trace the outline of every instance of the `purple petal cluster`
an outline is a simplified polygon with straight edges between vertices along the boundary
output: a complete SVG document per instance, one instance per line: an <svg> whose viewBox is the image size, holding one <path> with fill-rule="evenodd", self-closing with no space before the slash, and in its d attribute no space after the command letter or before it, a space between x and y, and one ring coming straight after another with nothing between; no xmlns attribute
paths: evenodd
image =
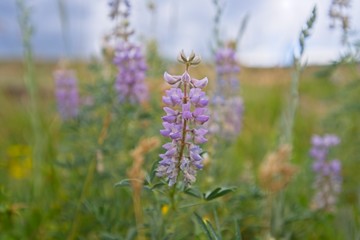
<svg viewBox="0 0 360 240"><path fill-rule="evenodd" d="M162 146L167 151L160 155L161 159L157 169L157 176L165 178L171 187L178 181L178 177L181 172L185 185L189 185L196 181L196 172L203 167L203 159L201 156L202 150L198 145L206 142L207 140L205 136L208 131L204 125L209 119L207 112L208 99L205 93L202 89L207 85L209 79L205 78L200 80L192 78L186 70L181 76L171 75L165 72L164 77L165 81L173 87L166 92L162 99L165 105L164 110L166 115L162 117L164 130L163 128L160 132L162 135L169 138L170 142Z"/></svg>
<svg viewBox="0 0 360 240"><path fill-rule="evenodd" d="M214 97L212 103L212 121L210 125L210 130L212 133L229 140L236 138L239 134L241 130L244 107L242 98L239 95L239 83L238 74L240 70L239 66L236 60L236 53L234 49L229 47L225 47L218 50L215 55L217 76L217 84Z"/></svg>
<svg viewBox="0 0 360 240"><path fill-rule="evenodd" d="M225 99L220 97L215 97L212 103L213 107L212 116L212 120L210 126L210 132L215 133L227 140L231 140L237 137L241 131L242 127L242 121L244 109L244 106L242 98L238 96L236 96Z"/></svg>
<svg viewBox="0 0 360 240"><path fill-rule="evenodd" d="M116 49L115 53L114 62L118 69L118 74L115 83L115 90L117 91L119 102L125 102L127 101L134 104L148 100L148 88L145 83L146 71L147 68L145 60L140 47L124 40Z"/></svg>
<svg viewBox="0 0 360 240"><path fill-rule="evenodd" d="M77 84L77 80L73 71L67 70L58 70L54 72L55 88L55 92L57 103L59 113L63 120L66 120L77 117L79 110L79 98Z"/></svg>
<svg viewBox="0 0 360 240"><path fill-rule="evenodd" d="M241 71L236 59L236 50L230 47L224 47L226 48L221 48L217 51L215 56L216 66L216 71L218 76L217 81L217 90L223 94L226 92L233 92L238 91L239 87L239 83L237 75Z"/></svg>
<svg viewBox="0 0 360 240"><path fill-rule="evenodd" d="M342 177L341 176L341 164L339 160L329 160L328 156L330 148L339 144L340 140L337 136L333 135L325 135L322 137L315 134L312 138L312 147L310 151L310 155L314 160L312 168L316 176L314 184L314 188L316 191L312 203L314 209L322 209L328 211L333 211L339 194L341 190Z"/></svg>

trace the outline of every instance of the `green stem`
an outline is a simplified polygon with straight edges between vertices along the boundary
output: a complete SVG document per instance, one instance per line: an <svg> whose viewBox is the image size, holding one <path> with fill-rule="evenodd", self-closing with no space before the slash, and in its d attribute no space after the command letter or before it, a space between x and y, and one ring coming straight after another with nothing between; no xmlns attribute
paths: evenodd
<svg viewBox="0 0 360 240"><path fill-rule="evenodd" d="M96 157L90 162L90 164L87 171L85 180L79 200L76 207L74 221L73 221L70 233L67 240L71 240L75 239L80 223L80 212L81 206L83 203L86 197L89 188L93 180L95 173L97 160ZM111 113L109 112L105 115L102 128L99 135L97 143L98 143L98 149L100 149L104 142L106 137L107 137L107 132L110 124L111 118Z"/></svg>
<svg viewBox="0 0 360 240"><path fill-rule="evenodd" d="M180 143L179 160L177 166L179 173L180 171L180 163L183 156L183 154L185 147L186 134L187 128L187 120L184 119L183 121L182 134L181 143ZM186 104L187 102L187 84L185 81L184 86L184 91L183 104ZM188 66L187 64L186 71L188 70Z"/></svg>
<svg viewBox="0 0 360 240"><path fill-rule="evenodd" d="M199 202L185 205L179 206L179 209L192 207L201 205L205 205L211 203L210 201L201 201L203 202Z"/></svg>
<svg viewBox="0 0 360 240"><path fill-rule="evenodd" d="M86 197L89 187L93 180L96 167L96 159L92 160L88 168L86 177L79 200L76 207L75 216L72 226L71 231L68 238L66 239L71 240L75 239L79 227L80 221L80 212L81 206L83 203Z"/></svg>
<svg viewBox="0 0 360 240"><path fill-rule="evenodd" d="M43 156L43 145L46 140L44 134L44 130L41 125L40 120L39 112L37 103L38 87L35 80L35 70L33 60L33 56L31 43L32 31L32 27L30 24L30 11L25 4L23 0L17 0L17 7L19 12L18 21L20 26L22 37L24 60L26 64L26 72L24 78L24 82L27 90L29 94L30 100L29 112L33 138L33 188L32 190L35 201L37 201L38 197L41 196L42 184L42 176L41 171Z"/></svg>
<svg viewBox="0 0 360 240"><path fill-rule="evenodd" d="M299 98L299 81L302 69L301 64L299 60L295 60L295 70L292 77L290 89L290 101L285 113L284 119L283 120L284 128L284 132L282 137L280 141L280 144L286 144L284 143L292 144L292 136L293 130L296 111L298 106Z"/></svg>
<svg viewBox="0 0 360 240"><path fill-rule="evenodd" d="M299 99L299 81L301 73L303 69L302 60L305 48L305 41L310 35L309 33L312 29L314 23L316 19L317 10L316 12L316 6L314 6L311 15L307 21L306 26L300 33L299 37L299 41L300 51L299 56L294 57L294 65L295 69L292 78L290 89L290 96L289 103L285 111L283 118L283 125L284 129L281 136L280 140L280 144L288 144L292 145L292 136L295 116L298 105Z"/></svg>
<svg viewBox="0 0 360 240"><path fill-rule="evenodd" d="M176 194L176 182L171 189L170 192L170 197L171 207L175 212L177 208L176 206L176 202L175 198Z"/></svg>

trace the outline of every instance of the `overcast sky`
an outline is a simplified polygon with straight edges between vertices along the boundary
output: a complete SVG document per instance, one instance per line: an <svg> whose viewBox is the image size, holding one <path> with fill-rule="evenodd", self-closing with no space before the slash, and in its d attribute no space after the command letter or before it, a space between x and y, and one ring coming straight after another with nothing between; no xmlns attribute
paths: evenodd
<svg viewBox="0 0 360 240"><path fill-rule="evenodd" d="M248 13L250 17L247 28L238 50L239 59L243 64L255 66L275 66L288 64L291 60L292 53L297 44L297 38L302 27L309 16L315 3L318 9L318 15L313 34L307 43L306 57L310 63L328 63L340 55L341 47L341 29L333 30L329 29L330 20L328 16L328 12L331 0L223 0L225 5L220 24L221 28L221 37L224 41L235 38L242 19ZM156 38L159 44L159 49L164 56L175 59L178 52L182 49L189 51L193 50L205 58L210 57L210 48L215 11L212 0L153 0L156 4L156 14L152 15L147 6L148 0L132 0L131 23L136 32L133 39L140 43L151 38ZM99 53L102 36L107 33L113 24L108 17L109 8L106 0L65 0L69 24L67 35L70 42L70 49L66 54L61 31L61 24L58 8L58 0L25 0L32 8L32 20L35 30L33 45L37 57L44 58L55 58L67 56L79 58L85 58ZM0 0L0 58L9 58L18 57L22 55L21 36L17 20L17 12L14 0ZM360 0L352 0L352 7L350 14L352 28L356 31L360 29Z"/></svg>

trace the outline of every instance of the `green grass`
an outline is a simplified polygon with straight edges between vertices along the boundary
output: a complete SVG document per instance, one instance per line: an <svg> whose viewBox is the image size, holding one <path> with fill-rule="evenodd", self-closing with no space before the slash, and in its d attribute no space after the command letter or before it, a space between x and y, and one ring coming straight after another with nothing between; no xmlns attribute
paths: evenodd
<svg viewBox="0 0 360 240"><path fill-rule="evenodd" d="M56 64L48 63L36 63L36 80L40 87L39 100L41 120L48 138L45 148L46 152L42 171L45 182L42 199L34 203L30 196L32 173L19 179L12 177L10 169L14 160L9 157L7 151L14 145L31 146L31 129L28 110L28 97L22 78L24 70L20 62L1 62L0 67L0 125L0 156L2 160L0 167L0 232L5 232L4 239L17 239L25 236L31 239L64 239L68 235L89 165L96 157L96 150L100 148L104 156L106 172L101 174L95 173L86 196L86 201L80 204L80 216L79 239L123 239L133 231L135 226L132 209L131 190L112 187L115 183L127 177L126 171L132 163L129 151L134 148L141 137L156 136L161 126L160 117L162 113L160 101L162 78L154 76L148 82L153 93L150 103L142 110L135 110L133 115L127 115L132 112L131 108L119 108L120 116L129 116L130 121L120 117L112 120L107 138L103 146L98 146L96 139L100 132L107 103L100 103L101 108L90 118L68 124L62 124L57 114L54 99L52 73ZM211 158L210 166L200 172L197 186L203 191L222 185L238 186L238 191L230 197L224 197L223 200L200 207L199 214L208 216L213 226L218 213L223 236L231 236L235 217L241 222L240 228L246 239L260 238L267 229L267 221L266 214L269 210L263 198L257 194L257 174L259 166L268 153L276 150L280 128L280 119L283 109L286 104L292 69L260 69L244 68L240 74L241 90L245 106L243 129L239 138ZM311 161L308 156L311 134L330 131L341 136L342 128L326 124L327 117L341 105L338 98L343 82L334 82L328 78L315 76L323 67L308 67L300 79L300 102L294 128L293 156L291 162L299 168L299 172L284 192L286 203L285 217L294 215L298 217L310 211L309 204L313 191L311 186L313 178L311 171ZM356 151L346 156L346 152L340 150L335 152L340 159L344 160L344 194L341 198L339 215L316 215L289 225L289 229L296 233L292 239L344 239L342 233L337 233L341 225L339 221L344 218L350 221L352 215L346 209L353 207L358 211L355 201L357 197L355 184L347 181L358 181L354 158ZM158 232L153 236L160 236L165 233L177 232L176 227L185 229L184 236L190 231L192 211L199 208L184 209L184 215L157 215L161 205L168 204L165 199L146 191L143 193L144 213L149 224L146 228L153 229L157 221L165 221L164 226L157 226ZM100 89L101 75L93 74L85 63L76 63L72 66L77 70L82 94L87 92L84 85L95 84ZM191 70L195 77L202 77L207 74L211 82L214 78L214 73L210 65ZM149 172L154 162L158 161L159 148L146 157L145 169ZM343 117L342 121L354 121L348 126L357 126L347 131L359 133L356 114L350 118ZM350 139L343 139L345 149L354 149L351 140L359 138L354 135L342 135ZM171 226L167 222L175 217L183 221ZM205 239L198 228L194 228L199 239ZM185 203L190 203L196 199L181 197ZM171 66L169 72L176 73L178 66ZM253 180L245 180L245 175Z"/></svg>

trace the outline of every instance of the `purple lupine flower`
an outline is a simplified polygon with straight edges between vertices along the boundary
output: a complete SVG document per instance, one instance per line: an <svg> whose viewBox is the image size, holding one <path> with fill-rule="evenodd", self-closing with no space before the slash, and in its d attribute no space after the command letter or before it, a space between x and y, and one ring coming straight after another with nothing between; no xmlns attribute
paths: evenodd
<svg viewBox="0 0 360 240"><path fill-rule="evenodd" d="M240 68L236 59L236 53L234 48L228 47L220 48L216 53L215 57L216 67L216 71L218 76L217 81L217 90L222 94L231 92L234 93L239 90L239 82L237 76L240 70Z"/></svg>
<svg viewBox="0 0 360 240"><path fill-rule="evenodd" d="M146 71L147 68L145 60L140 48L140 47L126 41L122 41L116 49L115 53L114 62L118 69L118 74L115 83L115 88L118 94L119 101L122 102L128 101L133 104L134 104L148 100L148 88L145 83Z"/></svg>
<svg viewBox="0 0 360 240"><path fill-rule="evenodd" d="M234 48L226 47L218 50L215 55L217 76L217 84L213 100L211 104L212 108L212 121L210 124L210 131L215 134L229 140L236 138L240 133L242 126L242 121L244 108L242 99L239 95L239 85L238 74L240 70L239 66L236 60L236 53Z"/></svg>
<svg viewBox="0 0 360 240"><path fill-rule="evenodd" d="M337 136L333 135L325 135L322 137L315 134L312 138L312 147L310 151L310 155L314 160L312 168L316 176L314 184L315 194L313 198L312 203L314 209L322 209L328 211L333 211L339 194L341 190L342 177L341 176L341 164L339 160L328 160L328 156L330 148L339 144L340 140Z"/></svg>
<svg viewBox="0 0 360 240"><path fill-rule="evenodd" d="M55 88L55 93L57 101L58 110L63 120L66 120L77 117L78 113L79 103L79 98L77 84L77 80L73 71L67 70L58 70L54 72Z"/></svg>
<svg viewBox="0 0 360 240"><path fill-rule="evenodd" d="M325 161L327 157L330 147L336 146L340 143L340 139L337 136L333 135L326 135L323 137L316 135L314 135L311 140L312 144L312 149L311 147L310 153L311 157L312 157L318 161Z"/></svg>
<svg viewBox="0 0 360 240"><path fill-rule="evenodd" d="M115 49L115 55L113 61L118 69L118 74L115 83L115 89L118 95L119 102L129 102L133 104L146 101L148 98L148 88L145 83L146 71L147 68L145 59L140 47L129 41L129 36L135 32L129 29L129 23L128 18L130 14L130 4L128 0L112 0L109 4L111 8L110 15L112 19L116 18L120 18L120 22L114 27L114 36L121 38L117 40L117 46Z"/></svg>
<svg viewBox="0 0 360 240"><path fill-rule="evenodd" d="M241 97L232 97L228 99L227 98L225 106L223 127L224 131L225 137L230 139L231 138L239 134L242 128L242 120L244 108L243 101Z"/></svg>
<svg viewBox="0 0 360 240"><path fill-rule="evenodd" d="M164 177L170 186L172 186L177 183L179 175L181 172L185 185L189 185L196 181L196 174L198 170L202 169L203 165L203 159L201 156L202 150L198 145L206 142L208 140L205 137L208 131L204 125L209 119L207 112L208 99L202 89L207 85L209 79L205 78L199 80L191 77L188 72L189 66L198 64L201 60L192 53L188 59L182 51L180 57L180 61L186 65L186 71L181 75L171 75L165 72L163 79L173 87L166 91L166 95L163 98L163 103L167 106L163 108L167 115L162 117L164 129L159 131L164 137L169 137L171 141L163 146L166 152L160 155L161 160L156 171L158 177Z"/></svg>

